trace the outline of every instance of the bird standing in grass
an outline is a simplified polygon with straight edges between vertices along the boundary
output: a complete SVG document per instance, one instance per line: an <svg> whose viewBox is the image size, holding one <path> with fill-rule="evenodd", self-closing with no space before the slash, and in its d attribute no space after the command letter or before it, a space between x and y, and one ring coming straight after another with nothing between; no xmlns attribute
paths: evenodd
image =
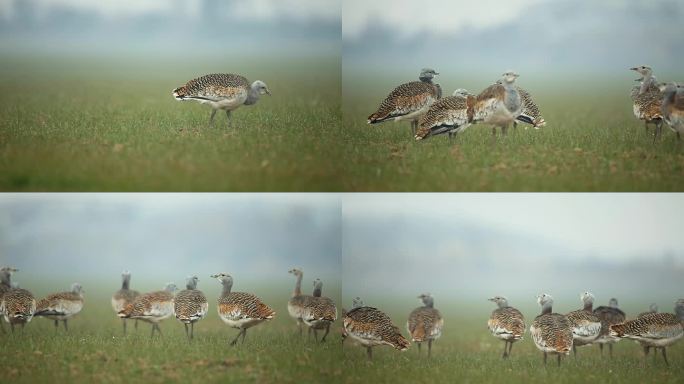
<svg viewBox="0 0 684 384"><path fill-rule="evenodd" d="M228 121L228 127L231 127L231 112L243 105L251 105L256 104L262 94L266 94L271 95L270 91L265 83L261 80L257 80L250 84L246 78L242 76L234 74L210 74L189 81L184 85L173 90L172 94L175 99L180 101L193 100L211 106L212 110L210 118L210 125L213 124L213 120L217 110L225 110Z"/></svg>
<svg viewBox="0 0 684 384"><path fill-rule="evenodd" d="M126 318L139 319L151 323L152 327L151 336L152 338L156 329L161 337L162 333L158 323L174 315L174 293L177 289L176 285L172 282L166 284L163 290L143 294L137 297L133 302L128 304L123 310L119 312L119 317Z"/></svg>
<svg viewBox="0 0 684 384"><path fill-rule="evenodd" d="M368 124L375 124L390 121L398 121L407 120L411 122L412 136L415 136L418 125L419 118L428 111L429 107L442 96L442 91L440 85L433 82L433 78L439 74L433 69L425 68L421 70L419 81L417 81L401 84L391 91L389 95L384 99L376 111L368 117Z"/></svg>
<svg viewBox="0 0 684 384"><path fill-rule="evenodd" d="M618 338L626 338L636 340L643 346L645 359L647 358L649 351L649 347L661 350L664 361L669 366L666 353L666 348L674 343L684 335L684 328L677 316L670 313L653 313L619 324L610 325L610 336Z"/></svg>
<svg viewBox="0 0 684 384"><path fill-rule="evenodd" d="M295 287L287 306L289 315L298 323L300 338L303 334L303 328L304 324L303 317L304 312L311 301L312 296L303 294L301 290L301 285L303 277L303 271L294 267L288 272L296 277Z"/></svg>
<svg viewBox="0 0 684 384"><path fill-rule="evenodd" d="M194 338L194 323L202 319L206 316L208 309L208 303L203 291L197 290L198 276L189 276L186 281L186 289L181 291L175 296L174 303L174 312L177 319L184 324L186 335L190 341ZM188 329L190 324L190 332Z"/></svg>
<svg viewBox="0 0 684 384"><path fill-rule="evenodd" d="M79 313L82 309L84 304L84 291L79 283L73 283L70 291L51 294L38 302L34 316L42 316L48 319L54 320L55 329L58 330L59 320L63 321L65 331L68 331L67 320Z"/></svg>
<svg viewBox="0 0 684 384"><path fill-rule="evenodd" d="M309 334L313 331L315 339L318 342L318 330L326 329L321 341L324 342L329 332L331 324L337 320L337 309L333 300L327 297L322 296L322 288L323 284L320 279L316 279L314 282L313 294L310 301L310 305L307 306L307 310L303 313L302 320L309 328Z"/></svg>
<svg viewBox="0 0 684 384"><path fill-rule="evenodd" d="M593 343L600 334L601 330L601 319L593 313L593 308L594 296L589 292L584 292L579 296L583 303L583 308L566 314L572 325L573 341L573 353L576 358L576 347L586 345Z"/></svg>
<svg viewBox="0 0 684 384"><path fill-rule="evenodd" d="M496 135L496 127L499 126L502 130L502 135L506 135L508 126L516 120L521 115L523 108L522 98L515 84L515 80L520 76L512 71L508 71L503 74L499 83L490 86L484 90L477 96L474 108L473 122L482 122L493 125L492 132L494 138Z"/></svg>
<svg viewBox="0 0 684 384"><path fill-rule="evenodd" d="M218 299L218 312L220 319L230 326L240 330L235 339L231 341L230 345L235 345L241 335L243 344L246 336L247 329L266 321L274 318L275 312L265 304L256 296L250 293L240 292L232 292L233 278L224 272L210 276L216 278L222 285L223 289L221 295Z"/></svg>
<svg viewBox="0 0 684 384"><path fill-rule="evenodd" d="M547 358L547 354L556 354L558 366L561 366L561 355L568 355L573 346L573 336L572 325L569 319L564 315L552 312L553 298L547 294L540 294L537 300L542 308L541 314L535 318L530 328L530 332L537 348L544 353L544 363L546 366Z"/></svg>
<svg viewBox="0 0 684 384"><path fill-rule="evenodd" d="M431 105L426 113L420 120L420 127L415 134L415 140L422 140L434 136L447 133L451 142L453 136L463 131L469 126L473 116L473 109L475 102L475 97L464 89L456 89L452 95L441 99L435 102Z"/></svg>
<svg viewBox="0 0 684 384"><path fill-rule="evenodd" d="M496 296L487 300L496 303L498 308L493 311L488 321L488 327L493 336L497 337L505 342L504 347L503 358L509 357L511 352L513 343L522 339L526 328L524 321L524 317L520 311L508 305L508 300L504 297L500 296Z"/></svg>
<svg viewBox="0 0 684 384"><path fill-rule="evenodd" d="M9 267L2 267L0 270L0 304L3 297L6 292L13 288L12 286L11 277L12 274L18 271L17 269ZM0 328L4 334L5 331L3 322L0 319ZM4 317L4 313L0 309L0 317Z"/></svg>
<svg viewBox="0 0 684 384"><path fill-rule="evenodd" d="M380 345L389 345L400 351L406 351L411 344L401 333L398 327L394 325L388 315L376 308L365 306L358 302L361 306L355 307L346 313L343 320L343 326L346 335L366 347L368 360L372 360L372 347Z"/></svg>
<svg viewBox="0 0 684 384"><path fill-rule="evenodd" d="M134 301L140 294L138 291L130 289L131 272L125 270L122 274L122 284L121 289L116 292L112 297L111 302L113 310L114 308L115 313L119 314L126 306ZM126 335L126 325L127 319L122 317L123 331L124 335ZM135 327L137 330L137 319L135 322Z"/></svg>
<svg viewBox="0 0 684 384"><path fill-rule="evenodd" d="M417 343L419 354L421 347L421 343L427 341L428 345L428 357L431 357L431 349L433 341L441 337L444 321L440 312L434 306L434 299L429 293L425 293L418 296L423 305L413 310L409 315L407 322L407 329L413 342Z"/></svg>
<svg viewBox="0 0 684 384"><path fill-rule="evenodd" d="M32 293L26 289L16 288L13 287L4 294L0 303L0 313L2 313L6 322L10 324L13 333L15 324L20 324L24 328L26 324L32 320L36 309L36 301Z"/></svg>
<svg viewBox="0 0 684 384"><path fill-rule="evenodd" d="M656 78L650 66L642 65L629 69L638 72L642 77L636 80L641 84L632 88L630 95L633 101L633 111L636 118L644 121L645 130L648 130L648 124L654 124L656 128L654 135L654 142L659 138L661 131L662 119L661 106L663 97L660 92Z"/></svg>
<svg viewBox="0 0 684 384"><path fill-rule="evenodd" d="M601 331L598 338L593 342L599 344L601 353L602 356L604 344L608 344L610 357L612 358L613 354L613 344L618 342L620 339L610 334L610 326L623 323L625 321L626 317L624 312L618 308L618 302L616 298L610 298L608 306L598 306L593 312L601 321Z"/></svg>

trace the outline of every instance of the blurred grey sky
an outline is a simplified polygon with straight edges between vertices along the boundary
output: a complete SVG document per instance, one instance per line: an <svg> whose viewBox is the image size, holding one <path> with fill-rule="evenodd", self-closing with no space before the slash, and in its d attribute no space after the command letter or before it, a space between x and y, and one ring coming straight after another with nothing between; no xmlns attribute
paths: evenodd
<svg viewBox="0 0 684 384"><path fill-rule="evenodd" d="M341 8L340 0L259 0L253 1L219 0L0 0L0 49L22 52L43 52L67 54L101 54L105 53L178 55L190 60L194 55L208 53L238 56L250 55L264 57L283 55L339 55L341 22L340 17Z"/></svg>
<svg viewBox="0 0 684 384"><path fill-rule="evenodd" d="M613 296L628 300L641 299L661 302L664 306L682 295L681 277L684 270L684 238L681 234L681 225L684 214L684 196L677 194L574 194L378 194L345 196L343 211L343 294L346 301L353 296L384 297L390 295L407 297L425 291L440 294L444 299L480 302L483 298L499 294L534 303L532 298L538 293L547 292L568 300L569 304L577 305L579 292L591 289L602 303Z"/></svg>
<svg viewBox="0 0 684 384"><path fill-rule="evenodd" d="M489 0L478 1L452 0L401 1L383 0L370 1L345 0L343 8L343 68L347 73L414 72L423 67L433 67L442 72L466 77L483 72L499 74L509 67L528 77L545 73L562 74L573 78L588 74L608 74L642 64L649 64L663 76L682 75L680 64L684 58L684 2L677 0L511 0L507 1Z"/></svg>
<svg viewBox="0 0 684 384"><path fill-rule="evenodd" d="M170 280L183 285L185 275L196 274L206 281L209 274L223 271L233 274L236 280L254 280L290 284L294 280L286 272L294 266L304 268L308 280L319 277L330 282L338 282L340 274L340 199L334 195L312 194L191 194L0 194L0 265L10 265L21 269L15 278L30 286L40 279L60 281L66 286L73 281L103 280L116 283L122 270L131 270L138 286L157 287Z"/></svg>

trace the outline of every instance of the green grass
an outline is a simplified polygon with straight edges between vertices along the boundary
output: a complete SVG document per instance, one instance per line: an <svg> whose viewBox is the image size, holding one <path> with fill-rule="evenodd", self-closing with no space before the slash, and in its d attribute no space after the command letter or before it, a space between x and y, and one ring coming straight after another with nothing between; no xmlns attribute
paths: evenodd
<svg viewBox="0 0 684 384"><path fill-rule="evenodd" d="M232 382L284 383L323 382L340 382L342 375L340 361L342 354L339 342L339 333L331 331L326 342L318 344L299 338L294 321L289 318L285 306L289 291L268 291L261 297L276 310L276 318L249 329L244 344L232 347L227 344L239 331L225 325L216 315L215 296L213 289L206 292L210 305L208 316L195 325L195 339L190 343L186 338L182 324L172 317L159 324L164 336L150 339L150 325L140 321L136 332L133 327L133 322L129 322L127 336L123 338L121 324L111 309L108 295L86 293L86 303L81 314L69 321L69 332L65 333L61 324L58 332L54 330L53 322L42 318L34 318L22 332L18 329L13 333L1 334L0 369L4 382L23 383L50 382L97 383Z"/></svg>
<svg viewBox="0 0 684 384"><path fill-rule="evenodd" d="M316 191L341 189L338 134L341 125L339 63L337 58L280 59L240 62L225 58L181 64L160 60L149 63L129 63L120 59L111 61L39 58L32 60L17 58L3 58L0 77L0 190L9 191ZM225 113L217 113L214 127L207 126L211 108L194 102L178 102L171 97L171 90L193 77L212 72L238 72L267 83L274 96L264 96L255 106L245 106L233 112L233 128L227 128Z"/></svg>
<svg viewBox="0 0 684 384"><path fill-rule="evenodd" d="M608 359L608 350L604 349L605 357L601 358L598 346L585 346L578 349L578 359L564 355L560 369L556 365L555 356L549 356L548 367L543 366L543 354L537 350L527 332L522 340L514 344L511 357L502 361L503 343L489 334L485 323L492 309L471 310L464 308L461 313L452 308L438 307L442 311L445 321L443 336L433 344L432 359L427 359L427 345L423 345L421 353L413 343L407 351L401 352L386 346L374 348L372 362L367 361L365 348L345 342L343 368L346 382L381 382L396 383L401 382L424 383L442 382L477 383L573 383L590 382L613 383L680 383L684 374L684 343L680 342L668 349L669 369L659 355L655 365L650 357L644 368L641 347L632 341L622 340L614 346L614 359ZM405 319L410 309L399 310L390 304L388 313L406 336ZM383 304L382 308L387 311L388 305Z"/></svg>
<svg viewBox="0 0 684 384"><path fill-rule="evenodd" d="M532 92L548 125L540 130L526 129L521 125L515 131L511 128L507 137L497 136L496 144L492 142L490 125L472 125L449 144L446 134L421 142L412 140L409 122L366 125L367 116L373 112L392 85L387 79L360 81L344 79L343 118L348 176L345 180L345 189L360 191L684 191L684 143L677 142L675 134L664 126L661 141L653 146L652 136L632 114L632 105L626 90L594 82L592 88L601 91L588 96L585 88L566 89L564 96L533 85L520 84ZM452 84L447 80L442 83L448 87Z"/></svg>

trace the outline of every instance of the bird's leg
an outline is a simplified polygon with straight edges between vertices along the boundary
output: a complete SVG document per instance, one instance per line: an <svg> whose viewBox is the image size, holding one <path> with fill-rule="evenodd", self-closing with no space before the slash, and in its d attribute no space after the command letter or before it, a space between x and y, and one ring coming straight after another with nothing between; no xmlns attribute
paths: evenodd
<svg viewBox="0 0 684 384"><path fill-rule="evenodd" d="M429 339L428 342L428 358L432 357L431 356L431 351L432 339Z"/></svg>
<svg viewBox="0 0 684 384"><path fill-rule="evenodd" d="M661 130L661 127L659 123L655 123L655 127L656 125L654 136L653 143L654 145L659 138Z"/></svg>
<svg viewBox="0 0 684 384"><path fill-rule="evenodd" d="M666 350L666 348L665 347L661 347L662 354L665 362L668 367L669 367L669 363L667 359Z"/></svg>
<svg viewBox="0 0 684 384"><path fill-rule="evenodd" d="M575 359L577 358L576 353L576 347L573 343L573 354Z"/></svg>
<svg viewBox="0 0 684 384"><path fill-rule="evenodd" d="M192 322L191 325L191 329L190 338L191 340L194 339L194 322Z"/></svg>
<svg viewBox="0 0 684 384"><path fill-rule="evenodd" d="M367 348L367 356L369 361L372 361L372 349L369 345Z"/></svg>
<svg viewBox="0 0 684 384"><path fill-rule="evenodd" d="M412 137L414 137L416 134L418 122L417 120L413 120L412 119L411 124Z"/></svg>
<svg viewBox="0 0 684 384"><path fill-rule="evenodd" d="M184 323L185 328L186 336L188 339L189 341L190 339L189 331L188 327L188 324L186 323Z"/></svg>
<svg viewBox="0 0 684 384"><path fill-rule="evenodd" d="M330 330L330 324L329 324L326 326L326 330L321 340L321 343L325 342L326 337L328 334Z"/></svg>
<svg viewBox="0 0 684 384"><path fill-rule="evenodd" d="M315 340L318 344L319 341L318 338L318 334L316 329L313 330Z"/></svg>
<svg viewBox="0 0 684 384"><path fill-rule="evenodd" d="M613 343L609 344L609 355L612 360L613 356L613 344L611 344Z"/></svg>
<svg viewBox="0 0 684 384"><path fill-rule="evenodd" d="M154 335L155 330L155 326L153 322L152 326L150 338L152 339Z"/></svg>
<svg viewBox="0 0 684 384"><path fill-rule="evenodd" d="M231 346L234 346L237 342L242 333L242 330L240 330L240 331L235 338L236 339L233 339L230 343Z"/></svg>
<svg viewBox="0 0 684 384"><path fill-rule="evenodd" d="M212 109L211 115L210 118L209 125L212 126L213 124L214 118L216 113L216 109Z"/></svg>
<svg viewBox="0 0 684 384"><path fill-rule="evenodd" d="M159 332L160 337L163 337L163 334L160 328L158 323L155 323L155 327L157 331L158 334Z"/></svg>
<svg viewBox="0 0 684 384"><path fill-rule="evenodd" d="M510 357L513 344L513 341L510 341L509 343L508 356Z"/></svg>
<svg viewBox="0 0 684 384"><path fill-rule="evenodd" d="M417 342L418 349L419 355L421 351L421 343L419 342Z"/></svg>
<svg viewBox="0 0 684 384"><path fill-rule="evenodd" d="M312 329L310 326L307 331L307 342L310 342L311 335L312 331Z"/></svg>
<svg viewBox="0 0 684 384"><path fill-rule="evenodd" d="M502 357L503 358L505 359L507 356L508 341L504 340L504 351Z"/></svg>
<svg viewBox="0 0 684 384"><path fill-rule="evenodd" d="M123 333L125 337L126 334L126 319L122 319L123 329Z"/></svg>
<svg viewBox="0 0 684 384"><path fill-rule="evenodd" d="M649 348L648 346L644 346L643 348L644 356L644 361L646 364L648 356L649 352Z"/></svg>
<svg viewBox="0 0 684 384"><path fill-rule="evenodd" d="M493 126L492 129L492 137L495 138L496 136L496 126Z"/></svg>
<svg viewBox="0 0 684 384"><path fill-rule="evenodd" d="M548 353L544 352L544 363L545 367L547 363L547 354Z"/></svg>
<svg viewBox="0 0 684 384"><path fill-rule="evenodd" d="M303 323L301 319L298 319L298 323L299 329L300 339L303 335Z"/></svg>
<svg viewBox="0 0 684 384"><path fill-rule="evenodd" d="M59 322L58 320L54 320L54 322L55 330L58 331L59 326Z"/></svg>
<svg viewBox="0 0 684 384"><path fill-rule="evenodd" d="M10 325L12 333L14 333L14 323L10 322Z"/></svg>
<svg viewBox="0 0 684 384"><path fill-rule="evenodd" d="M246 335L247 328L244 328L242 332L242 335L241 344L244 344L245 339Z"/></svg>
<svg viewBox="0 0 684 384"><path fill-rule="evenodd" d="M135 330L137 331L138 327L138 321L136 318L134 325Z"/></svg>
<svg viewBox="0 0 684 384"><path fill-rule="evenodd" d="M450 131L449 130L448 135L449 144L452 144L453 140L453 138L454 134Z"/></svg>
<svg viewBox="0 0 684 384"><path fill-rule="evenodd" d="M600 349L600 353L602 357L603 355L603 344L601 344L603 343L599 344Z"/></svg>
<svg viewBox="0 0 684 384"><path fill-rule="evenodd" d="M4 322L3 324L1 317L0 319L0 330L2 330L2 333L5 334L6 332L4 326Z"/></svg>
<svg viewBox="0 0 684 384"><path fill-rule="evenodd" d="M507 124L503 126L502 127L502 136L507 136L507 134L508 124Z"/></svg>
<svg viewBox="0 0 684 384"><path fill-rule="evenodd" d="M232 126L231 111L227 110L226 109L226 113L228 122L228 128L231 128Z"/></svg>
<svg viewBox="0 0 684 384"><path fill-rule="evenodd" d="M557 364L559 368L561 365L561 355L559 354L557 354Z"/></svg>
<svg viewBox="0 0 684 384"><path fill-rule="evenodd" d="M63 320L65 331L69 332L68 331L67 320L65 320L67 319Z"/></svg>
<svg viewBox="0 0 684 384"><path fill-rule="evenodd" d="M517 126L518 124L516 120L515 122L514 120L513 125L514 130L517 130Z"/></svg>

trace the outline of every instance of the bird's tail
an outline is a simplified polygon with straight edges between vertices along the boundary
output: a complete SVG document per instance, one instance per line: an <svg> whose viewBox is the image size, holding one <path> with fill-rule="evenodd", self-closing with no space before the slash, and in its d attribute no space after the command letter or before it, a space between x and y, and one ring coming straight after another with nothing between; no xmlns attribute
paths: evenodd
<svg viewBox="0 0 684 384"><path fill-rule="evenodd" d="M117 313L118 317L123 318L129 318L133 310L133 305L131 304L127 304L122 310Z"/></svg>
<svg viewBox="0 0 684 384"><path fill-rule="evenodd" d="M625 334L626 329L626 325L624 324L615 324L617 325L612 325L609 327L610 331L610 336L617 337L623 337Z"/></svg>
<svg viewBox="0 0 684 384"><path fill-rule="evenodd" d="M182 87L175 88L172 93L173 97L178 100L184 100L187 96L187 88L184 86L180 86Z"/></svg>

